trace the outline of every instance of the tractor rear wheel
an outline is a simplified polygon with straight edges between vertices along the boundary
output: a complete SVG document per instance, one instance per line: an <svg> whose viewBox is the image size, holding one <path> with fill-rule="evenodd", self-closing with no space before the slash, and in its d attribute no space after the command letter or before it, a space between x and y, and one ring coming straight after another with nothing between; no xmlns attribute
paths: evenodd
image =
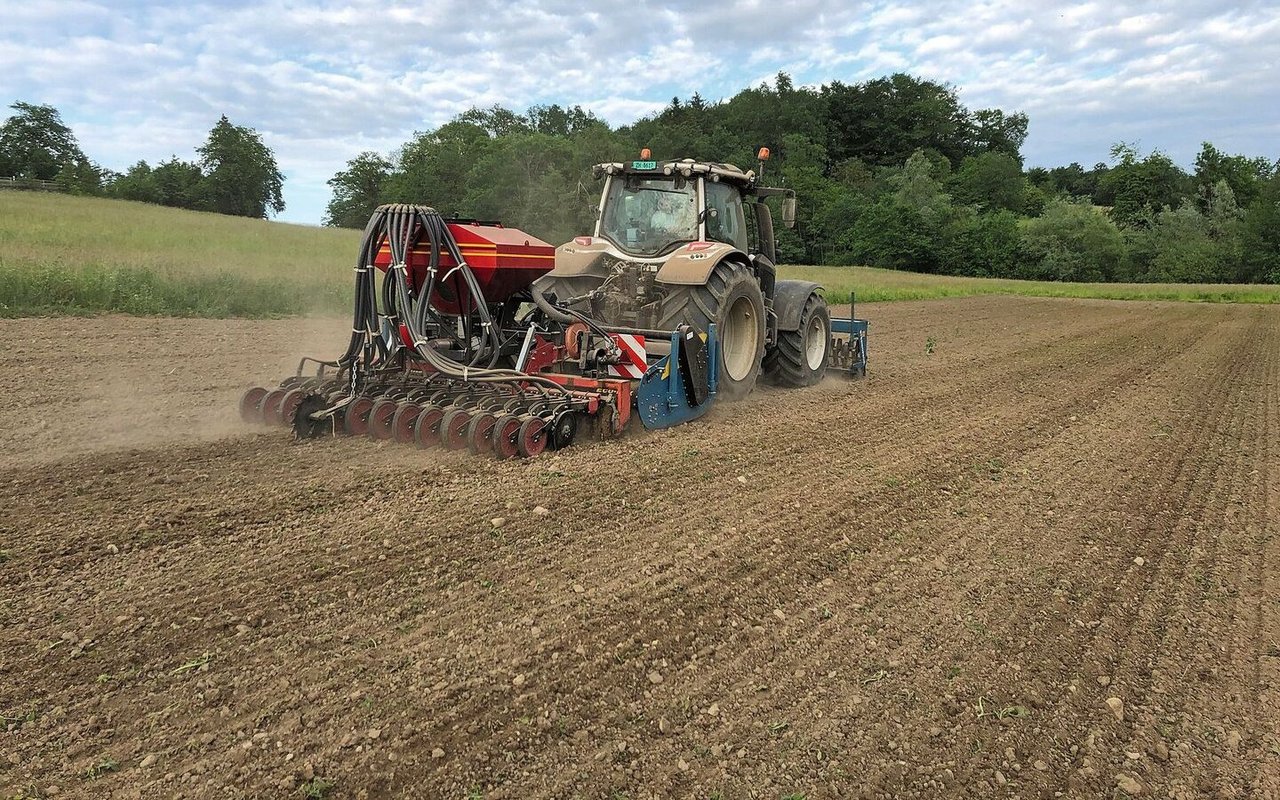
<svg viewBox="0 0 1280 800"><path fill-rule="evenodd" d="M672 331L681 324L690 324L705 333L712 322L717 325L719 361L717 392L720 399L741 400L753 390L760 374L765 345L766 324L763 294L758 281L746 265L732 261L721 261L713 270L704 284L691 286L669 285L667 297L663 301L657 328Z"/></svg>
<svg viewBox="0 0 1280 800"><path fill-rule="evenodd" d="M791 387L803 387L815 384L823 378L830 358L831 325L829 310L825 299L814 293L809 296L801 313L799 328L794 331L778 331L776 345L765 355L764 368L767 381L776 385Z"/></svg>

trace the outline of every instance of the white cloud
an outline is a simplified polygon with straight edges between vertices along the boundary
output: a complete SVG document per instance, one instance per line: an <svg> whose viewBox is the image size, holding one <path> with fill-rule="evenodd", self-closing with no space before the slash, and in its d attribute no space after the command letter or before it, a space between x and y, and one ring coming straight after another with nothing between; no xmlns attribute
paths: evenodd
<svg viewBox="0 0 1280 800"><path fill-rule="evenodd" d="M916 55L923 56L941 53L962 53L966 45L966 39L960 36L951 34L945 34L929 38L915 48Z"/></svg>
<svg viewBox="0 0 1280 800"><path fill-rule="evenodd" d="M1132 0L1043 7L1015 0L882 0L841 4L804 0L786 4L744 0L730 7L679 0L583 8L573 0L543 0L514 5L494 0L394 0L226 2L174 5L144 0L122 4L79 0L6 5L0 36L0 101L47 102L59 107L91 156L118 170L141 158L154 162L174 153L188 159L221 113L261 131L286 173L287 219L317 222L328 196L324 182L361 150L389 151L417 131L437 126L472 105L582 104L616 125L658 110L674 95L722 98L785 69L799 83L854 82L900 70L956 85L967 105L1030 113L1029 164L1103 160L1112 141L1137 138L1186 162L1205 138L1231 151L1275 157L1280 134L1280 91L1270 79L1280 60L1280 9L1267 2L1245 2L1227 10L1215 0L1183 0L1158 5Z"/></svg>

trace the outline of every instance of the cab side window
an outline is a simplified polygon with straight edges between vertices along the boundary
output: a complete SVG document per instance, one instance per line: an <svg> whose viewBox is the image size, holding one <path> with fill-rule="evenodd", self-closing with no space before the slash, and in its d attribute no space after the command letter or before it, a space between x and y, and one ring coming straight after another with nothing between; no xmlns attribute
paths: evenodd
<svg viewBox="0 0 1280 800"><path fill-rule="evenodd" d="M746 228L741 198L736 188L728 184L714 182L707 180L705 184L706 199L708 210L714 210L715 214L708 213L706 219L707 239L727 243L745 251L748 245Z"/></svg>

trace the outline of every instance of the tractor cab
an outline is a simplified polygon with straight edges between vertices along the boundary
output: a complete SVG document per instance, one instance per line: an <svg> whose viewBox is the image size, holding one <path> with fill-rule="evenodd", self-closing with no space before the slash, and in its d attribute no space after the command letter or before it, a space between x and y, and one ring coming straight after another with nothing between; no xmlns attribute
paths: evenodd
<svg viewBox="0 0 1280 800"><path fill-rule="evenodd" d="M710 182L701 175L689 179L681 175L649 175L633 174L611 175L605 188L596 235L606 239L627 255L643 257L661 256L688 242L723 242L744 251L749 247L740 188L726 182Z"/></svg>
<svg viewBox="0 0 1280 800"><path fill-rule="evenodd" d="M636 161L629 164L606 164L596 168L607 174L595 235L607 240L625 254L639 258L661 258L682 245L697 241L720 242L745 252L749 248L742 193L752 185L754 176L729 165L715 165L716 172L709 171L707 165L696 165L691 161L665 163L660 167L654 161Z"/></svg>

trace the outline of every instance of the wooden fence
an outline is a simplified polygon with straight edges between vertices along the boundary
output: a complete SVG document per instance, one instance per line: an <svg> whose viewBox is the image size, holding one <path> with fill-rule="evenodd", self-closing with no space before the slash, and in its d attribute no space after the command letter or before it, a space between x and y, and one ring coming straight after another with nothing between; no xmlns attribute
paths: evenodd
<svg viewBox="0 0 1280 800"><path fill-rule="evenodd" d="M56 181L50 180L33 179L14 177L0 177L0 189L12 189L46 191L59 191L62 189Z"/></svg>

